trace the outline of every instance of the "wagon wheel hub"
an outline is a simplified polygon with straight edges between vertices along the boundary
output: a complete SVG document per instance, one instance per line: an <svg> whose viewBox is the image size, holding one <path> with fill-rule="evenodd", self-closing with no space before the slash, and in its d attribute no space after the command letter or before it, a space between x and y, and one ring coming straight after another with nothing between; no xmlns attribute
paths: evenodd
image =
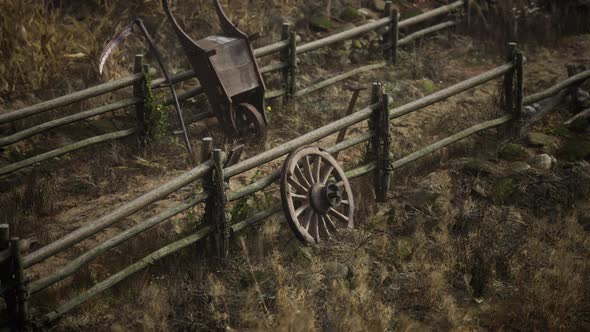
<svg viewBox="0 0 590 332"><path fill-rule="evenodd" d="M316 183L312 188L310 196L311 205L317 212L323 214L327 214L331 208L335 208L341 205L343 198L343 194L342 192L335 182L331 181L325 184L323 183Z"/></svg>
<svg viewBox="0 0 590 332"><path fill-rule="evenodd" d="M340 228L353 228L354 204L352 192L349 183L342 169L330 154L314 146L306 146L292 152L284 163L281 178L281 196L286 218L288 222L298 239L304 242L313 244L329 238Z"/></svg>

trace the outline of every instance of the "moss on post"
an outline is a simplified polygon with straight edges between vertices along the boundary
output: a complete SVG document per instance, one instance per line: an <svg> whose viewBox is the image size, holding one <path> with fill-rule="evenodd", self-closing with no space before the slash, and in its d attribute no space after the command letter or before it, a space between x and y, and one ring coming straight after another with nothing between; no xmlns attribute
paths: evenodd
<svg viewBox="0 0 590 332"><path fill-rule="evenodd" d="M146 72L145 77L144 105L146 116L145 122L146 124L146 131L147 135L152 141L157 142L161 141L166 136L169 126L168 109L165 105L165 100L155 95L151 87L152 77Z"/></svg>

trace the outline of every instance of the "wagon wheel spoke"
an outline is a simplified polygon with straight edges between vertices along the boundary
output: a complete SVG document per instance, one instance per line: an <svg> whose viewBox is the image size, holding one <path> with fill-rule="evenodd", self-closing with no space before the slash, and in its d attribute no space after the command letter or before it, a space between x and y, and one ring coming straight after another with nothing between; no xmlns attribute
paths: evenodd
<svg viewBox="0 0 590 332"><path fill-rule="evenodd" d="M300 182L300 183L304 184L307 188L311 188L311 184L307 178L299 165L300 164L296 164L295 169L295 173Z"/></svg>
<svg viewBox="0 0 590 332"><path fill-rule="evenodd" d="M292 192L291 197L294 199L301 201L306 201L308 200L308 196L304 195L301 195L293 193Z"/></svg>
<svg viewBox="0 0 590 332"><path fill-rule="evenodd" d="M296 190L296 192L306 194L308 193L308 189L305 187L295 179L291 176L288 177L288 182L292 187L292 188Z"/></svg>
<svg viewBox="0 0 590 332"><path fill-rule="evenodd" d="M297 217L302 214L305 210L310 209L311 209L309 204L305 203L307 204L302 205L302 206L295 210L295 216Z"/></svg>
<svg viewBox="0 0 590 332"><path fill-rule="evenodd" d="M328 213L330 215L343 222L347 223L349 222L349 218L336 210L335 208L331 208Z"/></svg>
<svg viewBox="0 0 590 332"><path fill-rule="evenodd" d="M326 222L327 227L331 229L334 232L338 231L337 230L337 228L334 222L331 218L330 215L324 215L323 217L325 222Z"/></svg>
<svg viewBox="0 0 590 332"><path fill-rule="evenodd" d="M308 209L306 213L301 220L303 221L300 224L302 228L304 228L305 231L308 231L313 217L314 213L312 209Z"/></svg>
<svg viewBox="0 0 590 332"><path fill-rule="evenodd" d="M320 182L325 183L327 182L331 174L334 169L334 166L327 164L324 170L322 170L320 181Z"/></svg>
<svg viewBox="0 0 590 332"><path fill-rule="evenodd" d="M321 215L319 216L320 220L321 228L325 235L329 238L331 237L331 234L329 229L328 224L326 220L326 216L325 215Z"/></svg>
<svg viewBox="0 0 590 332"><path fill-rule="evenodd" d="M315 158L314 163L314 168L313 166L314 172L314 179L315 183L319 183L321 180L321 168L322 160L321 156L317 155Z"/></svg>
<svg viewBox="0 0 590 332"><path fill-rule="evenodd" d="M305 156L303 164L303 168L305 171L304 175L305 174L308 177L310 184L313 184L317 182L314 179L312 168L309 158L309 156Z"/></svg>

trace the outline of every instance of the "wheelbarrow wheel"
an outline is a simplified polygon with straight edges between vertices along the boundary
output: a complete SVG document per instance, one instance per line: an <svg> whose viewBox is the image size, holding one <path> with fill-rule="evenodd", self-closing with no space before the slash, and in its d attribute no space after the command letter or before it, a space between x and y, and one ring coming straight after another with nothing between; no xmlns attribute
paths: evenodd
<svg viewBox="0 0 590 332"><path fill-rule="evenodd" d="M354 212L353 192L344 172L333 157L328 153L315 146L306 146L293 151L287 158L282 169L280 188L283 209L287 220L296 237L302 242L310 244L316 244L323 240L329 239L340 228L353 228L354 224L353 220Z"/></svg>
<svg viewBox="0 0 590 332"><path fill-rule="evenodd" d="M247 103L243 103L239 105L236 115L237 119L237 127L238 133L241 137L263 139L266 135L266 125L263 118L261 114L253 105Z"/></svg>

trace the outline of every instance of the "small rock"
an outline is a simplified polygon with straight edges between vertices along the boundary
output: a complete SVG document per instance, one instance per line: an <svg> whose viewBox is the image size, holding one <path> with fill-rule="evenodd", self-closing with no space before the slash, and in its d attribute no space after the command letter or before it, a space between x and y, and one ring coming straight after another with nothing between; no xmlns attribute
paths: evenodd
<svg viewBox="0 0 590 332"><path fill-rule="evenodd" d="M512 174L516 174L520 173L525 172L530 169L531 169L531 166L525 162L519 161L518 161L510 163L507 167L507 170Z"/></svg>
<svg viewBox="0 0 590 332"><path fill-rule="evenodd" d="M548 135L540 133L539 133L532 132L527 135L527 140L530 145L537 147L551 147L555 145L557 141L555 137Z"/></svg>
<svg viewBox="0 0 590 332"><path fill-rule="evenodd" d="M499 166L494 163L488 161L476 159L471 159L466 162L463 166L464 170L470 173L478 174L491 175L500 173Z"/></svg>
<svg viewBox="0 0 590 332"><path fill-rule="evenodd" d="M433 205L436 200L439 196L441 194L431 189L416 189L407 193L406 198L411 205L416 206Z"/></svg>
<svg viewBox="0 0 590 332"><path fill-rule="evenodd" d="M350 274L350 270L349 267L343 264L336 262L330 262L325 265L324 271L325 271L326 278L331 279L343 279L348 278Z"/></svg>
<svg viewBox="0 0 590 332"><path fill-rule="evenodd" d="M477 184L476 183L473 187L473 191L483 198L487 198L488 196L487 192L486 191L481 185Z"/></svg>
<svg viewBox="0 0 590 332"><path fill-rule="evenodd" d="M370 9L366 8L360 8L358 11L358 13L368 19L369 18L375 19L380 17L379 16L379 15Z"/></svg>
<svg viewBox="0 0 590 332"><path fill-rule="evenodd" d="M543 170L547 170L551 169L552 165L558 161L554 158L546 154L539 154L541 155L536 155L530 158L529 157L528 163L534 168Z"/></svg>
<svg viewBox="0 0 590 332"><path fill-rule="evenodd" d="M344 21L349 22L356 22L360 21L363 17L364 16L359 13L359 11L351 7L345 7L340 14L340 18Z"/></svg>
<svg viewBox="0 0 590 332"><path fill-rule="evenodd" d="M384 11L385 7L385 1L383 0L373 0L373 8L378 11Z"/></svg>

